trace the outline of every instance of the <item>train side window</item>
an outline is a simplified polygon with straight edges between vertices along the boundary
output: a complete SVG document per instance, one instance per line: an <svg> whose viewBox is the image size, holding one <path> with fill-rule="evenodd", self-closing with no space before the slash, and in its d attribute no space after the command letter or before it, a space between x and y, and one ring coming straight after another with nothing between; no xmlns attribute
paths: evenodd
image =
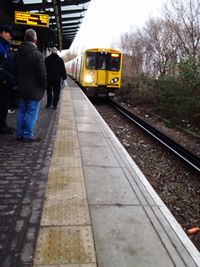
<svg viewBox="0 0 200 267"><path fill-rule="evenodd" d="M87 52L86 55L86 68L89 69L95 69L96 67L96 57L95 53Z"/></svg>

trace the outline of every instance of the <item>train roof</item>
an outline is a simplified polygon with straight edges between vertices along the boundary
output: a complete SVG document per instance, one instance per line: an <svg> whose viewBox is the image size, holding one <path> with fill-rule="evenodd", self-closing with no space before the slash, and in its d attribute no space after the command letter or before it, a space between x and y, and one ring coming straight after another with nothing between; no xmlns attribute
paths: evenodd
<svg viewBox="0 0 200 267"><path fill-rule="evenodd" d="M94 52L105 52L118 53L122 53L118 50L109 48L92 48L84 50L84 53L89 51Z"/></svg>

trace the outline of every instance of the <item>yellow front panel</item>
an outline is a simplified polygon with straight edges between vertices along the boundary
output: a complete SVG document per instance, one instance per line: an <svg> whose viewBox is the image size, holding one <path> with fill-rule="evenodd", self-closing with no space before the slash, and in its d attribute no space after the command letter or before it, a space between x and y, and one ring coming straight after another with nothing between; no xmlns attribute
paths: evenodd
<svg viewBox="0 0 200 267"><path fill-rule="evenodd" d="M97 84L100 85L107 85L107 71L103 70L98 70L97 73Z"/></svg>

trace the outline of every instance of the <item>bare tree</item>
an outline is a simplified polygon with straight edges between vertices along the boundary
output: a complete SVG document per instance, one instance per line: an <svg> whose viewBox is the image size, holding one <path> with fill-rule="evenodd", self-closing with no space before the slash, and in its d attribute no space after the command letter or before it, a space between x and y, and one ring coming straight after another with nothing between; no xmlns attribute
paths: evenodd
<svg viewBox="0 0 200 267"><path fill-rule="evenodd" d="M133 31L122 35L118 46L120 47L122 51L129 55L126 59L133 74L138 75L143 73L157 78L169 74L176 75L177 71L178 71L177 64L181 59L192 57L197 58L200 52L200 0L171 0L171 4L165 7L164 15L163 18L150 18L142 29Z"/></svg>
<svg viewBox="0 0 200 267"><path fill-rule="evenodd" d="M177 56L178 50L180 43L177 37L169 26L167 21L160 19L149 19L145 27L142 28L142 30L124 34L125 35L121 36L119 47L126 53L130 55L129 60L129 65L133 73L137 75L145 74L150 76L157 77L162 76L170 72L175 71L175 67Z"/></svg>
<svg viewBox="0 0 200 267"><path fill-rule="evenodd" d="M196 57L199 53L200 47L200 0L182 0L184 1L173 0L169 6L165 5L165 17L168 22L170 28L175 32L181 43L182 56L192 56Z"/></svg>
<svg viewBox="0 0 200 267"><path fill-rule="evenodd" d="M123 52L127 55L126 58L126 59L128 62L129 68L131 69L132 73L136 75L140 75L142 73L143 59L143 44L142 35L141 35L139 30L135 31L137 32L125 33L125 34L121 36L120 42L118 45Z"/></svg>
<svg viewBox="0 0 200 267"><path fill-rule="evenodd" d="M144 32L145 43L145 52L147 61L146 65L149 70L153 70L154 76L163 76L168 73L169 73L174 69L174 65L176 62L179 45L178 39L174 33L169 26L168 22L163 19L151 19L147 22L146 27L143 28Z"/></svg>

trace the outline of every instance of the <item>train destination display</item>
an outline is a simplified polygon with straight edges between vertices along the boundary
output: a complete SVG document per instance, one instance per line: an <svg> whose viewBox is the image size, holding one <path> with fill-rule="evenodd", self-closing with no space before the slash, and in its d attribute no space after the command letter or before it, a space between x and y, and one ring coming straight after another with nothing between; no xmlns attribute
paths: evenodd
<svg viewBox="0 0 200 267"><path fill-rule="evenodd" d="M34 26L43 27L49 27L49 16L48 14L36 13L25 12L19 11L15 11L15 23L18 24L30 25Z"/></svg>

